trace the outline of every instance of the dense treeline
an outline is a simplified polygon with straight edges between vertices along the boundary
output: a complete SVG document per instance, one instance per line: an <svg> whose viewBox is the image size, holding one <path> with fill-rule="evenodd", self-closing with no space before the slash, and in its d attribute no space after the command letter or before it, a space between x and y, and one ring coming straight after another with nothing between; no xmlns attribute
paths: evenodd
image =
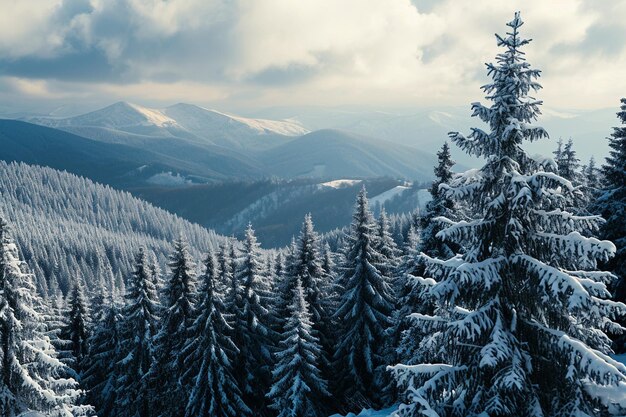
<svg viewBox="0 0 626 417"><path fill-rule="evenodd" d="M64 295L70 290L72 283L78 280L87 288L93 288L99 281L108 280L108 275L113 274L117 288L122 288L124 280L128 277L134 254L139 246L146 247L156 256L160 264L164 264L172 241L183 233L189 241L194 255L198 256L209 247L217 247L223 238L208 230L155 207L126 193L93 182L87 179L48 168L0 161L0 211L13 225L13 236L36 279L35 283L41 295L54 295L60 289Z"/></svg>
<svg viewBox="0 0 626 417"><path fill-rule="evenodd" d="M506 35L496 39L504 50L487 69L493 81L483 87L492 105L472 104L473 114L487 124L487 130L473 129L469 136L451 132L450 139L469 153L486 159L484 167L455 175L447 143L440 150L431 192L433 198L424 213L390 219L383 209L375 219L364 188L358 193L350 227L324 239L316 233L312 216L306 215L299 235L282 251L262 252L250 224L241 243L226 239L206 241L203 256L190 249L189 240L202 247L202 235L162 236L171 244L166 270L142 240L130 240L134 253L125 271L123 297L114 279L97 279L89 289L76 277L66 277L73 284L64 299L53 292L43 301L4 224L0 222L0 330L2 345L0 412L12 417L31 409L52 416L92 415L141 417L198 416L224 417L245 416L317 417L400 404L396 416L616 416L625 414L626 367L610 357L614 348L623 349L624 285L624 229L626 161L626 127L616 128L610 139L612 153L600 170L593 161L581 168L571 142L558 144L554 159L530 158L521 146L524 141L545 139L547 132L534 124L542 103L528 95L539 88L539 72L528 65L521 48L529 42L518 35L522 22L517 13ZM626 98L617 116L626 125ZM606 265L613 273L600 271L598 264Z"/></svg>

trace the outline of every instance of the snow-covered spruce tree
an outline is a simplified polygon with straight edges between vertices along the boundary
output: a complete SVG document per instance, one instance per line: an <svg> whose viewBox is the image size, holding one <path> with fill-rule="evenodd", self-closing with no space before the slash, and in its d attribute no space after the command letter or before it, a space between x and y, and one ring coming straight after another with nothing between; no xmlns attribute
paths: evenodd
<svg viewBox="0 0 626 417"><path fill-rule="evenodd" d="M0 218L0 372L0 415L10 417L30 415L43 415L53 417L69 417L90 415L92 407L77 405L83 394L75 380L67 376L69 371L64 364L57 359L55 350L46 334L46 329L41 312L42 302L36 294L32 275L25 272L27 268L26 264L19 259L18 249L9 237L8 228L4 220Z"/></svg>
<svg viewBox="0 0 626 417"><path fill-rule="evenodd" d="M149 268L148 258L144 249L141 247L135 258L133 274L128 281L125 297L126 303L122 310L122 317L120 325L119 357L116 364L119 377L114 384L117 388L114 407L109 415L123 417L146 417L151 416L150 400L151 396L147 382L146 377L153 363L153 340L157 331L159 306L156 292Z"/></svg>
<svg viewBox="0 0 626 417"><path fill-rule="evenodd" d="M326 241L322 246L322 253L321 255L322 261L321 265L325 276L324 281L325 285L323 289L324 298L322 298L323 306L327 312L333 313L337 310L339 303L339 293L341 292L338 287L338 273L335 260L335 255L332 251L329 244ZM329 318L332 331L330 335L331 339L331 349L328 353L328 356L331 361L334 354L334 348L336 344L336 336L337 331L336 320L332 314ZM327 376L327 379L330 380L331 376ZM334 376L334 371L332 373Z"/></svg>
<svg viewBox="0 0 626 417"><path fill-rule="evenodd" d="M81 374L83 362L88 352L89 324L89 312L87 308L83 287L80 283L75 283L73 286L69 295L68 305L69 307L67 321L61 333L61 338L68 342L67 348L70 354L70 365L75 373L75 377L79 378Z"/></svg>
<svg viewBox="0 0 626 417"><path fill-rule="evenodd" d="M236 298L239 291L233 291L234 280L233 282L234 275L233 264L231 261L231 253L230 255L231 247L230 242L224 241L220 246L217 256L217 269L218 277L216 287L219 291L223 293L224 301L228 315L234 312L233 306L237 305ZM229 320L231 326L233 322Z"/></svg>
<svg viewBox="0 0 626 417"><path fill-rule="evenodd" d="M327 390L327 383L322 377L319 367L321 351L319 341L314 332L305 292L299 278L296 279L289 309L289 315L276 354L276 364L272 372L273 385L267 396L272 402L271 407L278 412L277 417L319 417L326 416L325 409L326 400L330 395Z"/></svg>
<svg viewBox="0 0 626 417"><path fill-rule="evenodd" d="M149 257L149 268L152 278L155 289L158 295L162 290L163 286L163 282L161 269L157 258L155 254L151 253Z"/></svg>
<svg viewBox="0 0 626 417"><path fill-rule="evenodd" d="M272 330L273 321L269 308L271 301L268 284L262 274L263 267L259 247L252 227L250 224L246 230L243 246L243 256L234 277L241 286L241 297L236 312L236 322L233 341L240 350L234 363L234 375L243 394L244 401L251 409L254 416L260 416L268 414L264 396L270 385L270 369L272 365L271 353L276 336Z"/></svg>
<svg viewBox="0 0 626 417"><path fill-rule="evenodd" d="M574 188L571 183L554 173L552 162L530 159L521 147L524 140L533 141L548 136L544 129L531 125L538 115L541 102L527 95L541 86L535 81L541 72L531 68L520 49L530 41L520 37L521 17L516 13L506 37L497 36L498 45L505 49L487 69L494 82L482 87L492 102L491 108L473 103L473 113L490 126L489 132L474 128L469 138L457 133L449 134L453 141L468 153L488 159L483 168L469 171L442 188L448 197L468 199L477 212L473 221L452 222L439 234L444 240L457 242L467 249L464 255L445 261L429 258L431 271L440 279L430 291L439 304L435 316L415 315L416 322L432 331L422 346L438 355L437 362L392 367L400 387L406 388L406 404L400 407L397 416L559 416L601 416L621 414L611 395L626 389L626 367L611 359L610 341L603 331L616 327L610 317L626 310L626 306L606 300L609 295L606 284L612 280L611 274L596 271L596 261L608 257L614 250L612 243L585 236L593 232L601 221L599 217L579 217L563 210L569 203Z"/></svg>
<svg viewBox="0 0 626 417"><path fill-rule="evenodd" d="M275 280L280 281L284 275L284 270L285 268L283 254L282 252L278 252L275 259L274 271L273 272Z"/></svg>
<svg viewBox="0 0 626 417"><path fill-rule="evenodd" d="M387 359L385 360L387 364L397 363L396 348L393 333L395 329L395 320L398 303L398 296L401 292L402 278L399 274L398 268L401 261L401 251L394 240L390 231L390 223L384 207L382 207L377 222L376 232L377 236L375 248L383 257L379 267L381 273L385 278L389 284L389 295L393 301L393 306L391 314L392 320L392 324L388 331L388 335L384 338L385 348ZM381 404L391 404L395 402L397 397L397 393L388 373L384 373L381 377L386 388L381 395Z"/></svg>
<svg viewBox="0 0 626 417"><path fill-rule="evenodd" d="M339 328L338 340L334 357L335 366L340 373L340 377L335 388L341 402L347 409L352 411L379 406L381 401L381 393L384 389L385 368L388 364L388 350L385 341L386 333L392 323L391 317L394 303L391 286L381 271L385 258L376 250L377 244L376 224L369 209L365 187L358 194L349 235L347 236L346 257L342 267L340 282L343 291L338 308L335 314Z"/></svg>
<svg viewBox="0 0 626 417"><path fill-rule="evenodd" d="M560 152L558 150L554 154L559 156L554 160L557 164L559 175L563 178L568 180L573 183L580 183L581 179L580 170L580 161L577 156L576 152L573 147L573 140L570 138ZM561 141L559 141L559 149L561 149Z"/></svg>
<svg viewBox="0 0 626 417"><path fill-rule="evenodd" d="M617 301L626 302L626 176L626 98L622 98L620 111L616 114L622 126L616 127L609 139L610 152L602 169L604 184L594 210L606 219L606 223L602 227L601 236L614 242L617 248L615 257L608 262L607 267L619 277L614 296ZM626 351L626 340L617 347L622 351Z"/></svg>
<svg viewBox="0 0 626 417"><path fill-rule="evenodd" d="M377 222L376 235L377 233L376 250L385 258L381 265L381 271L389 281L393 289L395 284L395 279L396 269L400 263L401 251L394 240L390 231L390 222L384 207L383 207L380 212Z"/></svg>
<svg viewBox="0 0 626 417"><path fill-rule="evenodd" d="M585 185L590 189L593 194L598 193L596 192L602 188L602 173L600 169L596 166L595 157L591 156L587 165L584 167L583 172Z"/></svg>
<svg viewBox="0 0 626 417"><path fill-rule="evenodd" d="M71 367L73 364L73 359L71 351L71 341L62 337L64 329L68 327L68 321L69 311L66 298L63 295L60 290L54 295L50 295L46 300L46 305L45 309L44 320L46 327L46 334L49 338L55 350L57 359L66 365L69 373L74 377L75 373Z"/></svg>
<svg viewBox="0 0 626 417"><path fill-rule="evenodd" d="M218 274L216 262L213 253L209 252L204 262L205 272L200 278L201 282L200 299L198 307L198 316L191 328L187 342L182 352L184 369L182 380L190 383L191 388L186 406L185 415L189 417L243 417L250 416L251 412L244 402L239 388L232 374L232 361L238 351L230 337L232 329L225 318L225 306L216 288Z"/></svg>
<svg viewBox="0 0 626 417"><path fill-rule="evenodd" d="M324 280L325 284L323 302L324 307L326 311L334 313L337 309L339 300L338 273L335 259L336 255L331 249L329 243L325 242L322 244L321 265L325 276ZM334 321L334 317L330 317L332 328L336 329Z"/></svg>
<svg viewBox="0 0 626 417"><path fill-rule="evenodd" d="M119 308L115 304L113 296L109 292L102 307L95 316L94 325L92 332L88 340L89 352L84 361L81 383L87 391L87 402L94 407L99 417L113 417L112 411L117 400L117 391L118 369L116 363L119 358L120 341L119 328L121 318Z"/></svg>
<svg viewBox="0 0 626 417"><path fill-rule="evenodd" d="M194 305L196 296L194 264L189 253L187 242L180 236L174 244L174 250L169 260L170 275L163 292L163 308L159 331L154 340L154 361L146 378L149 382L152 394L152 412L162 417L179 415L181 404L185 404L189 387L182 385L180 379L183 368L181 353L189 334L190 329L195 319Z"/></svg>
<svg viewBox="0 0 626 417"><path fill-rule="evenodd" d="M588 164L582 166L580 175L582 186L583 184L585 208L587 212L593 212L595 206L597 202L597 198L601 191L602 185L602 174L600 170L596 165L593 155L589 160Z"/></svg>
<svg viewBox="0 0 626 417"><path fill-rule="evenodd" d="M434 305L428 295L429 287L435 281L421 278L425 268L424 262L419 255L421 249L425 249L421 242L420 235L411 224L405 241L402 261L398 269L398 279L401 283L401 287L398 291L398 305L394 313L393 343L397 361L407 364L412 364L420 360L418 353L420 344L425 334L423 330L413 325L410 315L414 313L426 314L434 312Z"/></svg>
<svg viewBox="0 0 626 417"><path fill-rule="evenodd" d="M443 193L440 189L441 184L449 184L453 177L451 169L455 163L451 158L449 145L446 141L442 146L441 150L437 152L438 164L434 169L435 179L431 185L430 192L432 199L427 205L425 213L422 217L420 223L420 239L421 243L420 250L428 255L432 257L443 258L447 259L455 254L458 250L457 246L450 247L450 242L444 242L439 237L438 239L437 234L443 227L439 222L433 220L442 216L452 219L456 219L454 202Z"/></svg>
<svg viewBox="0 0 626 417"><path fill-rule="evenodd" d="M581 165L573 146L573 140L570 138L564 146L555 161L557 165L559 176L571 182L574 187L576 187L576 191L571 193L573 198L570 199L570 205L562 207L571 211L575 214L588 214L587 207L592 197L588 191L583 170L581 170ZM561 147L562 141L559 139L559 148Z"/></svg>
<svg viewBox="0 0 626 417"><path fill-rule="evenodd" d="M280 275L275 274L272 283L272 307L275 312L275 321L273 325L273 329L277 334L281 334L288 318L288 312L289 304L292 294L291 290L293 281L295 262L295 256L297 248L295 237L292 237L290 245L287 247L285 257L283 268Z"/></svg>
<svg viewBox="0 0 626 417"><path fill-rule="evenodd" d="M282 302L277 315L285 320L289 317L295 287L298 281L302 284L303 289L313 325L313 329L323 348L323 354L320 358L319 366L323 367L325 374L329 371L329 357L327 356L332 350L331 312L327 311L324 304L324 290L328 286L325 281L326 275L322 266L322 259L319 249L319 237L315 231L311 215L307 214L304 219L300 233L288 256L288 262L282 282L279 295Z"/></svg>

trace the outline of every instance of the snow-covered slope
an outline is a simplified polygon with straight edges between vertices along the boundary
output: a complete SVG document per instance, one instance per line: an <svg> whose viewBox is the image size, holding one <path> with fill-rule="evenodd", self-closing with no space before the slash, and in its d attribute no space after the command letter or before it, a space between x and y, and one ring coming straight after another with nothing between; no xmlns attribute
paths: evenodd
<svg viewBox="0 0 626 417"><path fill-rule="evenodd" d="M303 127L297 122L289 120L252 119L243 117L184 103L180 103L166 108L161 112L172 117L181 125L191 131L205 131L227 126L250 130L250 133L255 133L260 135L271 134L278 134L286 136L297 136L308 133L308 130Z"/></svg>
<svg viewBox="0 0 626 417"><path fill-rule="evenodd" d="M395 197L400 195L411 188L409 186L400 185L393 188L371 198L370 199L370 205L383 204L387 201Z"/></svg>
<svg viewBox="0 0 626 417"><path fill-rule="evenodd" d="M177 124L188 132L200 138L208 140L220 145L235 148L250 147L257 148L282 143L290 137L306 134L309 131L296 122L287 120L252 119L229 114L189 104L181 103L162 109L163 114L175 120Z"/></svg>
<svg viewBox="0 0 626 417"><path fill-rule="evenodd" d="M160 110L146 108L138 105L125 102L119 102L101 109L81 115L66 118L44 117L39 117L30 119L31 122L57 128L82 126L99 127L118 129L122 129L139 126L151 126L160 127L177 126L176 121L167 116Z"/></svg>
<svg viewBox="0 0 626 417"><path fill-rule="evenodd" d="M76 132L78 128L82 133L95 139L93 136L103 136L99 129L160 137L175 137L194 141L220 145L232 148L251 147L266 147L284 142L285 138L307 134L308 130L295 121L285 120L252 119L208 109L193 105L181 103L161 109L155 109L125 102L119 102L104 108L78 116L64 118L52 117L38 117L26 118L29 122ZM275 140L281 136L284 140Z"/></svg>
<svg viewBox="0 0 626 417"><path fill-rule="evenodd" d="M326 187L337 189L348 187L352 186L356 184L361 183L361 180L347 179L340 179L338 180L334 180L326 182L319 184L321 188Z"/></svg>

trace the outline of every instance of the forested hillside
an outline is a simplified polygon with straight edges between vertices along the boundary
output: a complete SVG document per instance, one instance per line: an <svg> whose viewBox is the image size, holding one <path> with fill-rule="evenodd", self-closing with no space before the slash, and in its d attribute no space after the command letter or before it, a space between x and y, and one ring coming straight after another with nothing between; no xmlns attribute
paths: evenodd
<svg viewBox="0 0 626 417"><path fill-rule="evenodd" d="M130 195L71 174L43 167L0 161L0 211L5 219L11 219L12 233L29 264L34 270L39 289L45 294L50 286L59 286L65 292L73 282L83 282L89 288L112 271L118 286L130 270L130 265L137 247L145 247L156 254L163 265L172 241L182 234L189 240L193 253L198 254L224 240L213 232L191 223Z"/></svg>

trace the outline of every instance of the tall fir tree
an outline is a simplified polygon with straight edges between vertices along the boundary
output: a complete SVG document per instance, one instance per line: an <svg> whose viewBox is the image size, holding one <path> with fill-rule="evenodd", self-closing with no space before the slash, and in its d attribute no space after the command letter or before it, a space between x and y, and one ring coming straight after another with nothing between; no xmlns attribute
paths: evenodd
<svg viewBox="0 0 626 417"><path fill-rule="evenodd" d="M163 292L163 311L159 330L154 340L154 361L146 378L149 382L152 393L152 411L163 417L179 415L181 404L185 404L189 387L181 383L181 379L183 368L181 352L187 340L190 329L196 317L194 308L196 296L194 264L189 253L188 243L180 236L174 244L174 249L169 261L170 275Z"/></svg>
<svg viewBox="0 0 626 417"><path fill-rule="evenodd" d="M394 341L397 353L397 358L404 363L412 363L418 360L417 355L419 344L424 335L422 331L411 325L410 313L432 313L434 306L426 295L431 280L423 281L420 277L424 274L425 264L419 255L421 251L431 257L446 259L455 255L461 248L451 242L445 242L436 235L445 227L438 219L443 218L458 220L459 214L454 202L441 191L441 186L449 184L454 175L451 169L455 163L452 159L448 143L444 142L441 149L437 154L438 162L434 169L435 179L430 187L431 201L427 203L426 210L420 221L419 233L412 224L407 236L403 258L399 271L398 309L396 311L394 334Z"/></svg>
<svg viewBox="0 0 626 417"><path fill-rule="evenodd" d="M527 63L521 48L530 41L520 37L521 17L516 12L506 36L497 36L498 46L505 48L496 58L497 64L486 64L492 82L483 87L493 105L472 104L473 114L490 126L488 133L475 127L468 137L450 132L451 139L467 153L488 159L482 169L469 171L442 188L448 197L470 200L476 214L472 221L451 222L440 234L444 240L457 242L467 249L463 255L445 261L428 258L430 271L440 280L430 288L438 308L435 315L415 315L416 322L431 332L421 345L432 357L413 366L399 365L393 368L400 386L406 389L406 403L397 411L398 416L436 415L455 416L603 416L620 414L614 395L626 387L626 367L610 358L610 341L604 332L616 326L609 318L625 310L625 306L606 300L612 275L596 271L596 261L607 258L614 250L612 243L589 237L600 222L598 218L577 216L564 210L570 203L576 190L572 183L556 174L551 160L534 160L522 148L522 143L547 137L546 131L534 125L541 102L528 95L541 87L536 80L541 74Z"/></svg>
<svg viewBox="0 0 626 417"><path fill-rule="evenodd" d="M148 417L152 415L150 401L151 395L146 377L154 362L154 355L153 340L157 332L159 307L158 298L150 270L148 258L145 249L141 248L135 257L133 274L128 281L125 305L122 310L122 319L120 325L119 357L117 362L118 380L113 384L117 387L114 408L109 415L124 417Z"/></svg>
<svg viewBox="0 0 626 417"><path fill-rule="evenodd" d="M401 284L398 294L398 305L394 315L393 344L395 348L396 359L400 362L407 364L412 364L419 360L419 345L425 334L422 330L412 325L412 313L430 313L434 312L434 306L428 294L429 287L433 283L432 279L425 279L421 277L425 268L424 262L420 256L420 250L426 250L420 239L420 234L411 224L405 241L402 261L398 271L398 279Z"/></svg>
<svg viewBox="0 0 626 417"><path fill-rule="evenodd" d="M626 176L626 98L622 98L620 109L617 115L622 126L615 127L612 134L609 138L610 153L602 167L604 182L601 192L593 211L600 213L606 220L601 231L601 237L613 241L617 247L616 254L607 264L607 268L615 273L619 278L615 290L614 296L615 300L626 303ZM622 337L618 348L621 352L626 352L626 338Z"/></svg>
<svg viewBox="0 0 626 417"><path fill-rule="evenodd" d="M7 224L0 217L0 375L0 415L10 417L33 415L43 415L53 417L70 417L90 415L92 407L78 405L83 395L76 381L67 375L69 371L64 364L57 359L55 350L46 333L46 329L41 311L43 304L36 293L33 276L27 272L27 266L19 257L17 246L10 239Z"/></svg>
<svg viewBox="0 0 626 417"><path fill-rule="evenodd" d="M267 396L272 402L271 407L278 413L276 417L322 417L327 415L325 405L329 396L326 382L323 378L319 368L322 351L314 331L304 289L299 278L297 278L290 298L289 315L276 354L276 364L272 371L273 384Z"/></svg>
<svg viewBox="0 0 626 417"><path fill-rule="evenodd" d="M231 288L233 281L234 272L231 267L232 266L230 256L230 241L226 241L221 244L217 254L217 271L218 277L216 286L217 290L221 293L224 298L224 302L227 307L227 312L228 310L229 298L231 294ZM236 304L234 300L231 304Z"/></svg>
<svg viewBox="0 0 626 417"><path fill-rule="evenodd" d="M231 338L232 329L225 318L225 306L217 289L216 284L219 274L213 253L209 252L204 263L205 271L201 278L200 300L198 307L198 316L192 326L185 346L182 352L184 369L182 377L183 381L189 382L191 387L184 416L191 417L245 417L251 415L251 411L242 399L242 395L232 373L233 361L238 350Z"/></svg>
<svg viewBox="0 0 626 417"><path fill-rule="evenodd" d="M443 217L455 219L455 206L453 201L446 197L445 193L440 191L440 186L444 184L449 184L453 177L453 173L451 170L455 163L451 157L449 145L446 141L442 146L441 150L437 153L438 163L434 169L435 179L432 184L430 190L432 200L427 203L425 215L421 218L420 225L420 237L421 245L419 249L423 252L432 257L448 258L454 255L458 251L458 247L450 247L450 242L443 242L436 234L444 227L436 218Z"/></svg>
<svg viewBox="0 0 626 417"><path fill-rule="evenodd" d="M322 259L319 249L319 235L315 232L311 214L307 214L304 219L300 233L288 256L288 262L280 290L280 295L282 299L282 305L279 311L279 316L285 319L289 317L295 285L299 281L302 285L315 333L323 347L324 354L320 359L320 365L326 371L329 366L329 359L326 355L331 352L332 343L331 313L326 309L324 303L324 291L328 285L325 281L326 275L322 265Z"/></svg>
<svg viewBox="0 0 626 417"><path fill-rule="evenodd" d="M271 303L268 284L262 274L263 270L260 251L252 226L250 224L246 230L243 246L243 256L236 272L235 278L241 287L241 295L236 311L236 320L235 331L233 340L239 349L239 353L235 361L234 374L243 394L244 401L251 409L254 415L264 416L268 414L266 402L264 396L270 385L270 369L272 365L272 356L273 342L276 337L272 329L273 323L271 314L268 308Z"/></svg>
<svg viewBox="0 0 626 417"><path fill-rule="evenodd" d="M67 300L59 289L55 295L51 295L46 301L46 313L44 316L46 327L46 334L54 348L58 359L67 366L67 369L70 373L72 378L76 377L73 367L73 359L71 345L71 340L65 337L64 332L68 325L69 319Z"/></svg>
<svg viewBox="0 0 626 417"><path fill-rule="evenodd" d="M385 363L390 364L397 363L396 350L396 344L393 335L395 328L395 317L398 305L398 296L400 292L402 277L399 272L399 268L401 260L401 251L398 247L392 236L390 222L385 210L383 206L380 212L376 226L376 233L377 237L375 247L376 251L380 253L383 258L380 263L379 270L389 284L389 296L393 301L391 315L391 325L384 340L386 356ZM386 389L381 394L381 399L380 404L390 404L395 403L397 395L395 388L390 381L390 373L383 373L380 377Z"/></svg>
<svg viewBox="0 0 626 417"><path fill-rule="evenodd" d="M89 315L82 285L79 283L75 283L70 291L68 303L69 307L67 321L61 333L61 338L68 342L67 347L71 358L69 363L75 373L75 377L79 379L82 372L82 368L83 362L87 355L89 346L88 342L89 334Z"/></svg>
<svg viewBox="0 0 626 417"><path fill-rule="evenodd" d="M149 263L149 269L157 295L161 293L163 289L163 283L162 272L157 258L155 254L151 253L148 259Z"/></svg>
<svg viewBox="0 0 626 417"><path fill-rule="evenodd" d="M600 169L596 166L595 157L591 156L588 163L584 168L583 172L584 176L584 181L586 185L591 191L592 195L595 195L602 187L602 173Z"/></svg>
<svg viewBox="0 0 626 417"><path fill-rule="evenodd" d="M236 324L234 320L236 316L237 309L241 304L242 288L236 276L237 264L237 256L235 246L233 243L226 241L221 247L218 255L218 259L220 282L224 287L225 301L226 310L230 318L231 324L235 333L237 333Z"/></svg>
<svg viewBox="0 0 626 417"><path fill-rule="evenodd" d="M576 184L580 183L582 179L580 173L580 161L573 146L573 140L570 138L564 146L559 159L557 161L558 171L560 176Z"/></svg>
<svg viewBox="0 0 626 417"><path fill-rule="evenodd" d="M276 313L276 322L274 328L278 335L282 332L286 323L288 316L290 302L293 294L292 290L295 284L295 276L297 245L295 237L292 237L291 242L286 251L284 269L280 277L275 277L273 292L273 298L272 303Z"/></svg>
<svg viewBox="0 0 626 417"><path fill-rule="evenodd" d="M330 349L328 353L328 357L331 362L334 355L334 347L336 346L337 334L337 323L333 313L338 309L339 301L339 296L340 292L338 281L338 273L335 260L336 254L333 253L328 242L324 242L322 246L322 267L325 276L324 280L325 286L323 290L324 296L322 300L324 309L332 314L329 318L329 324L331 328L330 337L331 338ZM327 380L335 379L335 371L331 369L331 374L326 376Z"/></svg>
<svg viewBox="0 0 626 417"><path fill-rule="evenodd" d="M384 257L377 249L376 224L369 209L365 187L358 193L350 231L347 239L345 260L342 266L342 276L340 280L342 292L338 309L335 313L339 328L338 341L334 357L335 365L341 374L335 389L344 396L340 400L348 410L357 411L364 407L368 408L381 405L380 393L386 388L383 383L389 353L385 341L386 333L391 326L394 301L391 295L392 289L382 270Z"/></svg>
<svg viewBox="0 0 626 417"><path fill-rule="evenodd" d="M376 230L377 238L376 250L384 257L381 267L381 271L389 281L392 287L395 288L395 278L401 255L401 251L398 247L391 233L391 227L390 222L384 207L382 207L377 222L377 226Z"/></svg>
<svg viewBox="0 0 626 417"><path fill-rule="evenodd" d="M120 323L121 319L119 308L115 303L114 296L109 292L102 307L94 316L94 327L88 340L89 348L88 354L84 361L83 370L83 376L81 382L87 391L87 397L88 403L95 407L96 414L100 417L114 417L113 411L117 400L117 383L119 375L116 363L120 356Z"/></svg>

